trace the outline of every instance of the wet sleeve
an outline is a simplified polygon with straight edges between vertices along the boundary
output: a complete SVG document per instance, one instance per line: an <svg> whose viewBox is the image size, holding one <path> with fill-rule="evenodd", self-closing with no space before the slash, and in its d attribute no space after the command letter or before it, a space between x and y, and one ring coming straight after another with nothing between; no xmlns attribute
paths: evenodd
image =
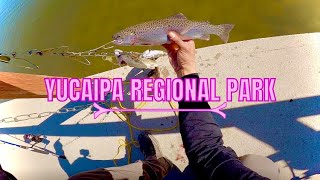
<svg viewBox="0 0 320 180"><path fill-rule="evenodd" d="M180 130L185 150L189 160L189 164L195 172L198 178L203 179L266 179L256 173L243 165L238 159L237 155L235 153L231 148L223 146L222 134L220 129L210 112L180 112L179 114ZM207 102L186 102L182 101L178 103L180 109L200 109L211 108ZM184 78L199 78L198 74L192 74L182 77Z"/></svg>

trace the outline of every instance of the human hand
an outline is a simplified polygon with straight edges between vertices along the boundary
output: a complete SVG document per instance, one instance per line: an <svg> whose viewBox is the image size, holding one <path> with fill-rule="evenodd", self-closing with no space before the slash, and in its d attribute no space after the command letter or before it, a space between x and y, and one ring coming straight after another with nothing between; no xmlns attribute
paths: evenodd
<svg viewBox="0 0 320 180"><path fill-rule="evenodd" d="M173 42L170 44L165 44L163 45L167 50L170 63L177 74L178 77L182 77L189 74L196 73L197 73L196 67L195 52L195 44L193 40L189 40L183 41L180 36L180 35L174 32L169 32L168 35L169 39Z"/></svg>

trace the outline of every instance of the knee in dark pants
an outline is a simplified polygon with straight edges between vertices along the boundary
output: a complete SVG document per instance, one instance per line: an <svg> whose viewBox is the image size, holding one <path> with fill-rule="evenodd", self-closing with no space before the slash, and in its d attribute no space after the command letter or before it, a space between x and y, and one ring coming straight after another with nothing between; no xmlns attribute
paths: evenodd
<svg viewBox="0 0 320 180"><path fill-rule="evenodd" d="M278 180L279 178L279 169L277 165L271 160L263 156L251 154L247 155L246 155L239 157L239 159L243 164L243 165L259 174L260 175L268 178L272 180Z"/></svg>

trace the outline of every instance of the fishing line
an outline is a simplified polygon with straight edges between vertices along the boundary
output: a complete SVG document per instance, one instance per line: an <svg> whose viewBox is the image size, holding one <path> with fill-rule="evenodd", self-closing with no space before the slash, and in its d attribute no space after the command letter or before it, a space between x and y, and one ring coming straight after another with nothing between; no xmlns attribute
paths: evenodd
<svg viewBox="0 0 320 180"><path fill-rule="evenodd" d="M130 118L131 112L126 112L120 111L122 112L115 112L114 110L113 114L114 113L124 122L128 125L130 134L130 139L132 140L128 141L123 139L120 139L118 140L119 144L118 150L116 154L113 159L115 166L117 166L117 162L116 159L117 157L120 153L120 149L121 147L125 147L128 153L128 164L132 163L131 162L132 150L132 145L136 147L140 147L139 146L137 139L136 141L133 135L133 129L141 131L158 132L163 132L170 131L175 129L179 126L179 122L178 122L174 125L172 127L159 129L157 128L143 128L133 125ZM136 109L143 108L146 104L146 102L141 102L136 108ZM120 101L118 99L118 103L120 107L120 108L125 109ZM170 107L174 109L175 107L175 105L171 102L169 102ZM174 112L176 117L179 115L175 112ZM120 114L124 115L122 116L118 115Z"/></svg>
<svg viewBox="0 0 320 180"><path fill-rule="evenodd" d="M11 60L14 59L27 62L31 66L26 66L15 64L12 65L20 67L27 69L39 69L39 66L24 58L26 57L35 56L60 56L72 59L80 63L89 66L93 64L87 59L90 57L100 57L103 61L107 61L113 64L112 68L117 67L121 67L120 63L115 63L113 60L119 58L115 56L115 51L109 51L114 48L113 44L117 40L113 40L94 49L78 52L70 51L68 46L62 46L54 48L49 48L41 50L36 49L32 49L28 51L24 52L0 53L0 62L12 64ZM149 62L143 62L143 58L150 59L154 60L163 55L163 51L159 54L160 51L147 51L143 53L120 51L125 55L129 55L132 59L129 61L137 61L147 66L151 66L153 65L147 65Z"/></svg>
<svg viewBox="0 0 320 180"><path fill-rule="evenodd" d="M52 154L57 157L60 158L65 159L67 158L63 155L58 155L55 153L45 148L41 148L43 147L36 146L36 144L35 144L30 147L28 148L39 148L43 150L44 151L38 150L42 152L38 152L38 153L45 154ZM15 139L24 143L26 143L30 145L31 145L31 144L24 141L16 137L9 134L4 134L10 137ZM3 140L2 143L4 143ZM15 143L10 143L13 144ZM35 152L37 151L32 151ZM47 153L42 153L45 152ZM5 142L7 142L6 140Z"/></svg>
<svg viewBox="0 0 320 180"><path fill-rule="evenodd" d="M120 139L118 140L119 146L116 154L113 159L115 166L117 166L117 157L120 153L120 150L123 146L126 149L128 158L128 164L131 163L132 155L132 146L136 147L138 149L139 145L138 141L134 138L133 129L140 131L157 132L163 132L170 131L175 129L179 127L179 122L178 122L171 127L165 128L145 128L136 126L131 123L131 119L130 118L131 112L122 112L124 111L117 112L113 112L117 117L118 115L119 119L127 124L129 129L130 140ZM2 141L1 142L28 150L33 149L32 151L44 154L50 154L59 158L61 158L65 159L65 155L58 155L46 149L43 149L46 151L43 151L36 149L24 146L19 145L5 141L0 140ZM145 102L141 102L136 106L136 110L144 107L147 103ZM93 114L91 110L86 116L80 119L77 123L78 124L79 123L89 116ZM65 144L64 147L71 144L72 143L80 138L80 136L79 136ZM110 108L118 108L111 102L109 106L106 102L103 104ZM119 100L118 102L118 106L123 109L126 109ZM169 102L170 107L175 110L176 106L171 102ZM130 84L130 81L124 81L125 84ZM174 111L175 116L177 117L178 115L176 111ZM91 105L92 106L88 106L84 109L86 109L93 106ZM31 119L39 118L38 116ZM83 108L79 111L84 110ZM104 120L106 116L102 119ZM13 122L17 122L15 121L10 121Z"/></svg>
<svg viewBox="0 0 320 180"><path fill-rule="evenodd" d="M78 121L75 123L78 124L84 120L86 118L93 114L93 113L92 109L88 114L83 117ZM71 140L63 145L65 147L71 144L72 143L73 143L82 137L78 136L77 137L72 140ZM107 116L107 115L106 113L102 120L101 120L97 123L100 123L105 120L105 119Z"/></svg>
<svg viewBox="0 0 320 180"><path fill-rule="evenodd" d="M20 67L27 69L33 69L31 70L38 69L39 69L39 66L38 66L31 62L25 59L21 58L16 58L18 57L12 58L9 56L5 54L1 53L0 54L0 62L1 62L15 66ZM24 66L10 63L13 62L10 60L14 59L24 61L30 64L31 66L32 64L32 67L28 66Z"/></svg>
<svg viewBox="0 0 320 180"><path fill-rule="evenodd" d="M109 60L108 57L110 57L110 52L105 52L103 51L108 50L114 48L114 46L106 46L114 42L114 40L111 41L96 48L90 50L79 52L69 52L66 55L70 57L70 58L81 57L85 59L86 60L86 64L85 62L78 61L86 65L91 65L91 62L86 58L89 57L100 57L104 60L106 61L107 60L112 63L113 63L112 60Z"/></svg>
<svg viewBox="0 0 320 180"><path fill-rule="evenodd" d="M124 139L118 139L119 146L118 146L116 154L113 158L114 165L118 167L117 161L117 157L118 157L120 153L120 149L123 147L126 149L128 158L128 162L126 163L130 164L132 160L132 146L137 147L138 149L139 145L138 141L134 138L133 129L140 131L157 132L163 132L170 131L175 129L179 127L179 122L175 123L172 127L164 128L145 128L136 126L131 123L131 117L130 119L131 112L126 112L120 111L122 112L113 112L114 114L118 116L119 119L127 124L129 129L129 133L130 139L129 141ZM137 105L136 109L139 109L144 107L147 103L146 102L142 102ZM79 139L81 137L78 137L74 139L65 144L64 147L71 144L72 143ZM126 109L119 100L118 99L118 104L120 108L125 109ZM174 110L175 106L172 102L169 102L170 107ZM104 104L110 108L116 108L111 102L109 107L107 104ZM175 116L177 117L178 115L176 111L174 111ZM89 113L84 117L87 117L93 113ZM85 118L81 118L80 121L81 121Z"/></svg>
<svg viewBox="0 0 320 180"><path fill-rule="evenodd" d="M69 58L74 60L85 65L91 65L91 62L86 58L91 57L101 57L102 60L112 62L110 63L117 64L112 61L112 57L113 53L104 51L114 48L114 46L107 46L114 42L114 40L111 41L103 45L93 49L81 52L75 52L69 51L69 47L67 46L59 46L61 47L43 49L43 50L34 49L24 52L1 53L0 54L0 62L11 64L15 66L24 68L29 69L39 69L39 66L36 65L30 61L27 60L22 57L31 56L61 56ZM10 63L12 59L14 59L24 61L30 64L30 66L26 66L18 65Z"/></svg>
<svg viewBox="0 0 320 180"><path fill-rule="evenodd" d="M131 163L132 157L132 146L136 147L138 149L139 145L138 141L134 138L133 129L140 131L157 132L163 132L170 131L175 129L179 127L179 122L178 122L171 127L165 128L145 128L136 126L131 123L131 117L130 119L131 112L114 112L116 111L112 112L122 121L128 125L129 130L130 140L120 139L118 140L119 146L116 154L113 159L115 166L117 166L117 157L120 153L120 150L123 146L126 149L128 158L128 164ZM40 148L36 146L32 148L34 152L36 152L44 154L50 154L56 156L56 157L65 159L63 155L58 155L46 149L43 151L33 148L35 147ZM6 142L7 144L14 145L21 148L25 149L30 150L30 147L23 146L8 142L0 140L2 143ZM136 107L136 109L142 108L148 103L144 102L140 102ZM65 144L64 147L71 144L72 143L80 138L81 137L78 137L74 139ZM80 119L77 123L81 122L85 118L91 115L93 113L89 112L86 116ZM110 105L106 104L105 105L110 108L117 108L116 105L115 107L111 101ZM118 101L119 108L126 109L120 101ZM176 106L171 102L169 102L170 107L175 110ZM178 115L176 111L174 111L175 116L177 117ZM123 82L127 84L131 83L128 81ZM92 106L88 106L87 108L91 107ZM106 116L105 116L103 120L104 120ZM17 139L19 138L13 137Z"/></svg>
<svg viewBox="0 0 320 180"><path fill-rule="evenodd" d="M59 155L50 151L46 150L43 150L37 149L33 147L29 147L17 144L2 140L0 140L1 143L17 147L22 149L29 150L29 151L38 153L43 154L51 155L59 158L66 159L66 156L62 155Z"/></svg>

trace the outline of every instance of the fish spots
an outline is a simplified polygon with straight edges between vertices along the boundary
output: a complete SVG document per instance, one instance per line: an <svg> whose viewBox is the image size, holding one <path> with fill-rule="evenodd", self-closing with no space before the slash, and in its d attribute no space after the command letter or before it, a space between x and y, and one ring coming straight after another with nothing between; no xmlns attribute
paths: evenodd
<svg viewBox="0 0 320 180"><path fill-rule="evenodd" d="M122 35L124 39L128 39L130 36L130 34L134 34L140 37L138 42L132 44L126 43L126 45L141 45L142 41L143 41L144 37L152 37L153 43L151 43L155 45L159 45L163 44L162 38L166 36L168 31L175 31L181 34L190 36L193 39L198 39L209 40L210 38L209 34L214 34L219 36L224 42L228 41L229 34L234 25L227 24L217 25L213 25L208 22L200 22L188 20L184 15L178 15L179 18L174 17L155 20L142 23L129 27L117 33Z"/></svg>
<svg viewBox="0 0 320 180"><path fill-rule="evenodd" d="M204 64L202 63L200 63L200 66L204 66Z"/></svg>
<svg viewBox="0 0 320 180"><path fill-rule="evenodd" d="M214 58L217 59L219 59L220 58L222 54L221 53L217 53Z"/></svg>
<svg viewBox="0 0 320 180"><path fill-rule="evenodd" d="M260 47L258 46L254 47L257 49L260 49Z"/></svg>

